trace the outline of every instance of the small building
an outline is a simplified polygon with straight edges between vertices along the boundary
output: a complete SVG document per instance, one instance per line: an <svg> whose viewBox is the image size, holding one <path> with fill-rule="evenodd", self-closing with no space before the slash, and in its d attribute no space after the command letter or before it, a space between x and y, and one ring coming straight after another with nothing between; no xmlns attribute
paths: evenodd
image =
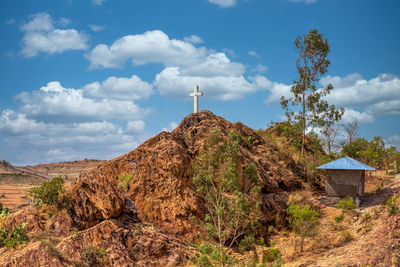
<svg viewBox="0 0 400 267"><path fill-rule="evenodd" d="M351 196L355 202L358 207L364 196L365 176L365 171L375 171L375 169L349 157L344 157L334 161L324 164L316 168L326 170L326 197L337 198L342 198L347 196Z"/></svg>

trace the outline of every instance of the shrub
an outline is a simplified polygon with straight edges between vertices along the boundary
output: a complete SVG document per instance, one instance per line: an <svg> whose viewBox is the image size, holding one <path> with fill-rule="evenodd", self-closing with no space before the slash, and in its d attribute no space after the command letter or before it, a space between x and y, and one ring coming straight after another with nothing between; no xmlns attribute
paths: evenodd
<svg viewBox="0 0 400 267"><path fill-rule="evenodd" d="M25 244L28 240L29 239L24 229L27 223L22 223L22 225L18 225L14 226L14 229L10 231L4 228L0 228L0 247L5 247L3 246L10 247L14 247L20 244Z"/></svg>
<svg viewBox="0 0 400 267"><path fill-rule="evenodd" d="M334 218L334 219L336 223L342 222L344 219L344 215L342 214L337 216Z"/></svg>
<svg viewBox="0 0 400 267"><path fill-rule="evenodd" d="M314 236L317 232L319 212L312 209L307 205L303 208L296 204L295 205L291 204L286 210L286 212L289 216L289 222L290 226L294 229L295 233L301 238L300 245L301 251L303 251L304 238Z"/></svg>
<svg viewBox="0 0 400 267"><path fill-rule="evenodd" d="M229 265L232 263L232 259L230 258L225 254L221 253L221 249L218 247L206 242L203 242L203 243L197 246L195 246L199 253L199 254L196 259L196 263L200 266L204 267L213 266L220 266L224 264L222 263ZM223 259L222 261L222 257L224 257Z"/></svg>
<svg viewBox="0 0 400 267"><path fill-rule="evenodd" d="M399 209L397 205L398 199L398 197L392 196L394 197L390 197L385 201L385 205L388 211L389 215L394 215L398 213Z"/></svg>
<svg viewBox="0 0 400 267"><path fill-rule="evenodd" d="M133 179L133 175L126 173L125 173L118 176L119 184L122 188L123 187L125 192L129 191L130 187L130 183Z"/></svg>
<svg viewBox="0 0 400 267"><path fill-rule="evenodd" d="M348 210L354 210L356 207L355 203L353 202L353 198L350 196L346 196L346 197L342 199L337 203L336 207L341 209Z"/></svg>
<svg viewBox="0 0 400 267"><path fill-rule="evenodd" d="M50 205L54 205L57 203L59 196L63 191L64 193L64 180L60 177L56 177L49 181L45 181L41 186L32 188L29 192L29 194L33 199L36 205L45 204Z"/></svg>
<svg viewBox="0 0 400 267"><path fill-rule="evenodd" d="M258 219L260 212L260 182L255 164L250 164L244 171L244 178L240 180L238 171L239 167L238 159L239 145L242 139L239 134L233 131L230 133L228 138L224 138L219 129L213 129L211 132L204 149L196 158L192 163L194 174L193 181L196 187L196 193L204 201L204 205L207 211L206 215L204 219L203 227L209 238L218 241L220 261L224 266L227 249L238 243L242 240L241 244L243 248L248 248L257 241L254 237L259 229Z"/></svg>

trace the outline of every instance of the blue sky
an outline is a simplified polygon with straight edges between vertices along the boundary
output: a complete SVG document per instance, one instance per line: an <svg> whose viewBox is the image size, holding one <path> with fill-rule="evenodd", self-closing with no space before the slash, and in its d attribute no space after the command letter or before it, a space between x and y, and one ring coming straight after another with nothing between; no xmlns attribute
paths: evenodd
<svg viewBox="0 0 400 267"><path fill-rule="evenodd" d="M297 51L294 45L295 37L317 28L328 40L331 47L329 72L321 80L321 87L331 82L335 88L327 99L332 104L346 109L342 124L357 119L361 122L361 135L369 139L379 135L389 144L400 146L400 32L400 2L396 0L207 0L151 0L141 1L83 0L13 1L5 0L0 2L0 29L3 37L0 46L0 158L18 165L74 160L86 158L109 159L127 152L162 130L171 130L193 110L193 100L188 96L197 83L204 94L200 99L200 109L207 109L233 122L240 121L254 128L265 128L270 121L281 120L283 112L279 104L280 95L288 95L292 80L297 77L296 67Z"/></svg>

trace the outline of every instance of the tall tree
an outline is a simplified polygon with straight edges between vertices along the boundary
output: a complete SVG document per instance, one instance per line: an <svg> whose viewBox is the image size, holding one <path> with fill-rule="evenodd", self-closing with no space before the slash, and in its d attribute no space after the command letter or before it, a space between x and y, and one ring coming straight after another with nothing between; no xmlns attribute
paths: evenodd
<svg viewBox="0 0 400 267"><path fill-rule="evenodd" d="M325 74L330 63L327 58L330 48L327 39L323 39L322 35L316 30L311 30L307 35L299 36L295 39L295 44L299 51L299 57L296 63L299 75L299 77L293 81L291 92L294 98L289 98L281 97L281 104L289 121L294 120L302 125L302 153L304 172L306 173L304 148L306 140L306 129L308 126L321 127L331 124L341 119L344 109L337 110L334 105L330 105L322 98L330 93L333 87L330 83L325 88L317 89L320 76ZM293 107L300 105L300 108L296 112L292 109L290 109L289 104Z"/></svg>

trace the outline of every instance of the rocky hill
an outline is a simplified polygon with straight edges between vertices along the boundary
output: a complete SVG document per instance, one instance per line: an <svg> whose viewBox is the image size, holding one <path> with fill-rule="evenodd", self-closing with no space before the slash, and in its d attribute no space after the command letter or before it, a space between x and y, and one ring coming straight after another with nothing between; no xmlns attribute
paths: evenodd
<svg viewBox="0 0 400 267"><path fill-rule="evenodd" d="M198 230L197 226L190 218L194 216L202 219L204 212L201 202L196 195L192 179L191 162L203 147L211 129L217 127L225 138L232 131L236 131L246 142L241 143L239 155L240 169L239 173L243 176L243 170L251 163L256 165L258 175L262 181L262 201L261 205L265 223L285 206L288 193L303 187L294 163L287 158L282 158L273 144L266 141L253 130L240 123L231 123L207 111L187 116L174 131L161 133L148 140L132 151L115 159L102 163L92 170L85 173L67 189L63 202L69 201L68 207L52 217L44 219L35 208L29 207L10 216L8 224L27 221L30 234L51 231L60 241L54 244L56 250L65 256L58 258L43 248L43 242L39 241L31 243L18 254L24 262L34 264L44 260L51 261L60 265L82 259L85 246L89 244L106 249L108 262L112 264L132 265L137 264L152 264L155 259L158 265L185 262L193 249L182 242L192 240ZM126 193L119 185L118 177L122 174L130 174L133 178ZM0 258L0 263L7 264L13 252ZM70 236L71 232L77 231L78 235Z"/></svg>

